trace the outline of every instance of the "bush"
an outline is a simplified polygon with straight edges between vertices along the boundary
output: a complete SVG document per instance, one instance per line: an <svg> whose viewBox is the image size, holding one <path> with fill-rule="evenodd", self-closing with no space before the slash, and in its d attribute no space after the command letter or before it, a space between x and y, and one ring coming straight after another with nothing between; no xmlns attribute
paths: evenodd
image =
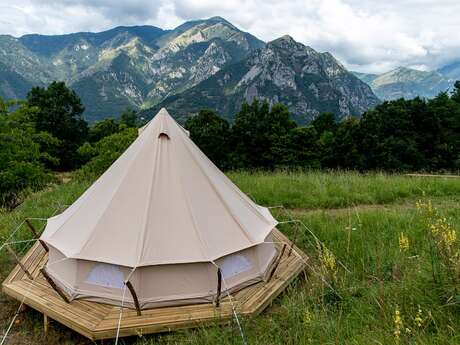
<svg viewBox="0 0 460 345"><path fill-rule="evenodd" d="M25 193L30 190L35 191L40 189L49 182L51 181L51 176L45 172L43 168L40 164L20 161L22 162L13 161L5 169L0 170L0 205L10 209L15 207L20 201Z"/></svg>
<svg viewBox="0 0 460 345"><path fill-rule="evenodd" d="M21 195L28 190L36 190L42 187L51 180L51 177L46 171L41 161L41 155L39 149L39 145L32 140L33 134L30 129L18 128L11 128L8 120L8 116L0 116L0 151L0 206L10 208L14 207L21 200Z"/></svg>
<svg viewBox="0 0 460 345"><path fill-rule="evenodd" d="M89 159L88 162L79 169L78 174L87 177L93 177L101 174L122 154L137 137L138 131L136 128L126 128L120 132L110 135L93 144L87 143L80 147L79 154Z"/></svg>

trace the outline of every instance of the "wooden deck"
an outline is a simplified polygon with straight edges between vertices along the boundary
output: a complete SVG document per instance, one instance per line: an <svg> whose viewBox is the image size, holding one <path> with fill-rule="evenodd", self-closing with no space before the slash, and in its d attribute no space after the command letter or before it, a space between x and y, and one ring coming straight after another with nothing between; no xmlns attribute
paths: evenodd
<svg viewBox="0 0 460 345"><path fill-rule="evenodd" d="M68 304L53 290L39 271L47 263L48 255L37 241L21 260L34 279L29 279L18 265L13 270L3 283L2 288L5 293L42 313L49 318L54 320L93 340L112 338L116 336L117 329L120 312L120 307L80 300L75 300ZM135 309L123 309L120 331L120 336L138 335L152 333L172 331L178 329L190 328L206 324L226 322L232 318L232 304L226 296L217 308L212 304L202 304L151 309L142 311L142 315L138 316ZM287 248L271 280L267 283L261 282L248 287L233 294L233 302L239 315L257 315L270 304L305 267L305 263L308 258L300 249L294 246L292 253L288 256L289 248ZM274 230L274 237L275 242L291 243L280 231Z"/></svg>

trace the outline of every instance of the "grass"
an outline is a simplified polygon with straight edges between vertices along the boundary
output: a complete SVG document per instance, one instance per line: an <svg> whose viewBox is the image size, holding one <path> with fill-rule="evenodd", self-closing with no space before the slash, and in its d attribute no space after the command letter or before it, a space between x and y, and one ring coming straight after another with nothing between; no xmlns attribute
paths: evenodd
<svg viewBox="0 0 460 345"><path fill-rule="evenodd" d="M262 205L285 205L296 218L300 218L310 230L314 232L344 266L337 265L334 275L325 269L314 240L307 230L286 224L279 228L293 239L297 233L297 244L311 256L317 274L309 270L292 284L262 315L254 318L243 318L242 324L248 344L410 344L460 344L460 295L455 293L456 286L446 279L434 284L431 272L430 250L426 221L415 208L415 201L421 198L430 198L441 214L447 218L456 229L460 229L460 179L420 178L381 174L361 175L347 172L271 173L232 172L228 176ZM69 204L89 186L89 181L71 181L32 195L14 211L0 213L0 236L4 238L8 232L25 217L46 217L53 212L58 204ZM124 339L120 344L152 345L159 344L242 344L237 328L229 326L216 326L167 334ZM41 320L38 313L30 312L20 316L21 324L14 327L8 344L90 344L85 339L57 324L53 324L51 337L46 341L41 339ZM0 302L0 330L4 330L18 304L2 294ZM2 279L14 265L4 253L0 253L1 264L0 273ZM395 337L395 309L400 310L403 325L399 342ZM402 232L409 238L409 249L401 252L398 239ZM274 209L274 214L278 220L288 219L288 214L281 209ZM415 321L419 307L422 312L423 325L419 328ZM323 284L323 279L329 280L333 290ZM28 237L26 230L18 238Z"/></svg>
<svg viewBox="0 0 460 345"><path fill-rule="evenodd" d="M368 174L364 175L353 172L312 172L306 173L298 172L290 173L281 171L276 173L258 172L254 173L248 172L233 172L228 175L242 190L249 194L262 205L283 205L288 208L315 209L325 209L349 207L356 205L372 205L393 203L408 199L416 199L424 194L429 197L435 197L456 196L460 195L460 184L458 179L419 177L409 177L401 175L392 175L381 173Z"/></svg>

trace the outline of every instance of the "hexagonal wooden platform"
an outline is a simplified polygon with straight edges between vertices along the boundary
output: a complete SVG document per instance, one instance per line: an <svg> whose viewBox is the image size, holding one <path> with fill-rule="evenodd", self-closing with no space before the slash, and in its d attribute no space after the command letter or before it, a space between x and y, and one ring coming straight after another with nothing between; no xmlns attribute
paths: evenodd
<svg viewBox="0 0 460 345"><path fill-rule="evenodd" d="M16 266L2 285L3 291L10 296L41 312L45 316L54 320L93 340L112 338L116 336L120 312L120 307L80 300L75 300L68 304L64 302L56 292L51 287L40 273L40 269L44 266L48 258L47 253L37 241L20 261L32 275L34 279L30 280L20 267ZM213 304L201 304L159 308L142 311L142 315L138 316L135 310L124 308L120 328L120 336L136 335L169 331L200 326L204 324L226 322L232 318L232 305L228 297L222 298L220 306L216 308ZM271 279L267 282L261 282L242 289L232 295L233 303L238 314L247 315L256 315L268 306L305 267L307 257L300 249L295 246L289 256L289 247L292 243L280 232L274 229L274 241L286 243L287 247ZM279 248L282 244L276 244Z"/></svg>

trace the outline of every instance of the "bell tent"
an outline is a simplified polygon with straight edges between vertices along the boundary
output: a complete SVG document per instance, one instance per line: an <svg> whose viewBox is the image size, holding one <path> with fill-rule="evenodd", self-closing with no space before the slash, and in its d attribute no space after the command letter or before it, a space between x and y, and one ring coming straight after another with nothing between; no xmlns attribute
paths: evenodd
<svg viewBox="0 0 460 345"><path fill-rule="evenodd" d="M256 204L236 187L198 148L190 139L187 132L163 109L140 132L138 138L84 194L62 213L49 219L40 240L49 247L49 259L44 269L51 282L66 293L68 300L83 299L99 302L144 309L163 306L187 304L213 301L218 293L218 280L222 280L222 292L236 290L267 278L277 256L271 233L277 223L268 210ZM131 294L125 290L130 287Z"/></svg>

